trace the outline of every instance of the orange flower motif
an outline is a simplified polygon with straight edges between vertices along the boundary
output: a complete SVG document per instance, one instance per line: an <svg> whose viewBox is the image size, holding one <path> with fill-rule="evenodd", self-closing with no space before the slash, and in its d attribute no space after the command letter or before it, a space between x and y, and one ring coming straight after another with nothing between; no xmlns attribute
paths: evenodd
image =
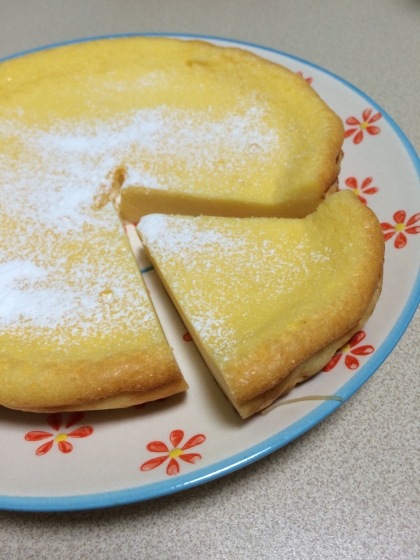
<svg viewBox="0 0 420 560"><path fill-rule="evenodd" d="M324 372L329 372L335 367L340 360L342 355L346 354L344 362L348 369L354 370L359 367L359 360L354 356L363 356L368 355L374 352L374 347L370 345L367 345L356 347L366 336L365 331L358 331L350 340L350 341L341 348L326 365L322 370Z"/></svg>
<svg viewBox="0 0 420 560"><path fill-rule="evenodd" d="M358 197L362 203L367 204L367 199L362 195L371 195L376 193L379 189L376 187L369 187L373 180L372 176L364 179L359 189L357 178L353 177L350 177L345 180L345 184L350 188L354 190L353 191Z"/></svg>
<svg viewBox="0 0 420 560"><path fill-rule="evenodd" d="M84 426L67 433L61 432L54 437L53 433L42 431L34 431L28 432L25 436L25 441L38 441L53 437L53 439L37 448L36 455L40 456L46 454L52 447L55 441L57 442L59 450L63 453L69 453L74 449L71 443L67 441L67 438L82 438L90 436L93 432L93 428L90 426ZM60 430L62 423L62 415L57 413L55 414L50 414L47 418L47 422L53 430L57 432ZM75 412L70 415L64 428L69 428L84 418L84 412Z"/></svg>
<svg viewBox="0 0 420 560"><path fill-rule="evenodd" d="M307 77L309 78L304 78L307 82L309 84L311 84L313 82L313 78L311 77ZM296 71L297 75L298 75L302 77L303 78L303 75L301 71L298 71L297 73Z"/></svg>
<svg viewBox="0 0 420 560"><path fill-rule="evenodd" d="M395 221L395 225L385 222L380 224L384 233L384 237L385 241L393 237L397 232L397 236L394 242L394 246L398 249L403 248L407 243L407 238L405 233L412 234L416 234L420 233L420 225L413 226L416 222L420 221L420 213L414 214L405 224L406 216L406 212L403 210L399 210L392 216Z"/></svg>
<svg viewBox="0 0 420 560"><path fill-rule="evenodd" d="M379 113L379 112L372 116L371 117L372 109L364 109L362 116L362 123L354 117L350 117L346 120L346 124L351 125L354 127L349 129L345 131L344 137L347 138L351 136L358 130L357 134L354 136L353 140L354 144L359 144L363 140L364 134L364 129L371 135L378 135L381 129L376 126L372 126L372 124L381 118L383 114Z"/></svg>
<svg viewBox="0 0 420 560"><path fill-rule="evenodd" d="M152 452L165 453L167 454L165 455L154 458L142 464L140 468L141 471L149 471L163 464L168 458L170 459L166 471L167 475L171 476L179 474L180 468L177 458L189 463L194 463L203 457L196 453L184 453L184 451L200 444L204 442L206 438L203 434L198 434L189 439L180 449L179 445L184 437L184 432L181 430L173 430L170 435L170 440L173 447L171 451L164 442L158 441L152 441L147 445L147 449Z"/></svg>

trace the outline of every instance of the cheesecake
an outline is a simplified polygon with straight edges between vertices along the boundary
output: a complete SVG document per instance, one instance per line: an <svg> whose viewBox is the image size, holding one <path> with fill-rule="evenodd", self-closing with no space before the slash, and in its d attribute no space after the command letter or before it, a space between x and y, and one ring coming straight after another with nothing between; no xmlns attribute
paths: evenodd
<svg viewBox="0 0 420 560"><path fill-rule="evenodd" d="M302 217L314 211L337 187L344 130L341 121L302 78L287 69L239 49L218 47L204 42L154 37L134 37L88 41L39 51L0 63L0 236L0 404L15 409L43 412L110 408L137 404L183 391L187 386L167 343L119 220L135 222L151 212L243 217L258 216Z"/></svg>
<svg viewBox="0 0 420 560"><path fill-rule="evenodd" d="M383 234L376 216L349 191L342 191L331 196L312 214L303 219L194 217L185 216L149 215L141 219L137 229L149 257L204 359L219 385L241 416L245 418L269 406L275 399L291 390L295 385L318 372L331 358L365 323L373 311L381 289L384 254Z"/></svg>

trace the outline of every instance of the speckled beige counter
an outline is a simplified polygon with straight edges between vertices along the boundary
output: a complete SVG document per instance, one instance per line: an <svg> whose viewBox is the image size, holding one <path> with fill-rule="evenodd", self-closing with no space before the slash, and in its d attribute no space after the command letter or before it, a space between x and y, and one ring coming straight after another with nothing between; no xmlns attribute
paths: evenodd
<svg viewBox="0 0 420 560"><path fill-rule="evenodd" d="M11 559L206 559L367 559L420 559L419 528L419 499L418 374L420 367L420 315L418 311L408 330L384 364L352 398L313 430L270 456L242 470L208 484L175 495L124 507L85 512L50 514L0 512L0 558ZM376 100L398 123L419 153L420 149L420 2L416 0L324 0L320 2L275 0L75 0L1 0L0 5L0 57L45 44L81 37L113 33L155 31L192 33L223 36L265 45L302 57L345 78Z"/></svg>

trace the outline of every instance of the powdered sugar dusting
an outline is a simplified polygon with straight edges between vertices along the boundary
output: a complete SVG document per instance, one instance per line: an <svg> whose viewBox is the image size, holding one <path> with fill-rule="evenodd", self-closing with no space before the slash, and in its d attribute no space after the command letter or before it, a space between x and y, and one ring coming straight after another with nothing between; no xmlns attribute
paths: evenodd
<svg viewBox="0 0 420 560"><path fill-rule="evenodd" d="M98 190L116 161L96 147L91 151L79 129L69 144L47 132L28 128L13 122L4 122L0 128L0 143L7 148L0 153L0 186L2 194L0 232L2 243L0 250L0 336L9 336L24 343L43 337L52 343L57 350L66 351L79 340L92 338L111 340L120 344L122 350L142 333L148 332L151 340L164 340L145 290L139 282L139 273L115 211L110 204L99 210L93 203Z"/></svg>
<svg viewBox="0 0 420 560"><path fill-rule="evenodd" d="M135 147L135 159L130 155L122 158L128 170L128 175L122 187L137 186L153 189L200 193L223 193L227 186L232 192L243 189L239 182L234 183L234 176L246 177L253 165L257 166L261 175L273 165L274 158L279 159L288 148L283 144L277 133L264 122L264 107L251 107L246 110L217 119L211 115L211 111L191 112L184 110L161 107L154 110L142 110L132 116L130 124L125 127L123 132L130 145ZM258 177L252 182L255 192L259 191ZM208 175L213 176L210 188Z"/></svg>
<svg viewBox="0 0 420 560"><path fill-rule="evenodd" d="M224 177L240 172L249 164L249 158L257 158L261 171L280 148L280 140L265 122L263 107L239 108L237 113L214 118L210 111L193 111L169 108L164 105L153 109L141 109L100 119L81 120L76 118L56 119L51 125L29 126L17 107L0 124L0 170L0 186L2 194L2 221L0 229L4 242L0 255L4 290L0 300L0 332L22 331L22 325L54 331L58 344L66 344L66 333L79 332L88 337L100 328L101 336L112 331L117 320L126 323L126 332L136 333L144 324L154 322L154 316L146 295L134 288L138 283L136 267L122 279L120 272L127 246L114 210L105 197L112 191L112 170L124 167L125 177L123 188L133 185L154 189L207 190L208 184L201 185L201 176L204 170L212 177L214 166L222 165ZM113 301L104 301L100 296L101 290L112 289ZM93 255L101 253L106 242L106 265ZM223 181L215 181L213 189L222 191L225 187Z"/></svg>
<svg viewBox="0 0 420 560"><path fill-rule="evenodd" d="M0 133L11 136L18 141L25 138L25 143L38 152L40 157L37 168L32 172L46 171L45 160L49 161L51 172L56 176L65 171L68 180L72 178L72 183L83 182L83 192L88 193L99 186L111 169L117 165L124 166L128 173L122 188L135 185L155 189L198 193L209 189L208 183L203 178L203 173L220 173L220 178L215 180L212 189L223 192L227 185L234 189L241 189L240 185L232 185L232 176L249 174L250 162L258 166L260 175L287 151L287 146L278 136L277 132L265 123L263 106L253 107L217 119L212 116L211 111L189 111L162 106L154 109L142 109L102 121L98 120L88 123L57 122L52 129L44 132L22 129L12 120L0 125ZM258 191L258 183L252 186ZM72 191L77 187L71 184ZM90 184L87 192L86 183Z"/></svg>
<svg viewBox="0 0 420 560"><path fill-rule="evenodd" d="M123 320L126 313L124 309L127 293L123 286L110 283L108 275L97 278L96 284L89 286L89 274L84 270L74 271L73 281L70 285L65 277L54 277L54 267L40 267L29 260L13 260L0 264L0 324L12 330L18 324L21 330L25 327L48 329L56 328L64 322L72 334L93 334L95 324L106 330L108 321ZM140 297L134 303L148 305L146 296L140 292ZM150 309L143 316L143 320L153 320L153 315ZM81 314L84 322L80 324ZM81 283L85 283L83 291Z"/></svg>
<svg viewBox="0 0 420 560"><path fill-rule="evenodd" d="M266 327L266 322L281 320L281 308L285 309L295 298L301 287L309 286L328 271L333 272L333 265L330 258L331 249L319 243L316 235L307 235L299 220L294 221L295 236L278 227L278 219L224 219L207 217L193 218L177 216L151 215L143 218L138 226L142 238L202 341L218 361L229 360L234 354L236 348Z"/></svg>

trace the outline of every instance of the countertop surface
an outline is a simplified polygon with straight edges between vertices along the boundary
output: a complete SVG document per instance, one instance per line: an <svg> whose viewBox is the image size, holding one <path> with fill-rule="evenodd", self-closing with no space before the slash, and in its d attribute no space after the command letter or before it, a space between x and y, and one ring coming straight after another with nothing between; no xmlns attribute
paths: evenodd
<svg viewBox="0 0 420 560"><path fill-rule="evenodd" d="M9 559L95 558L160 559L359 559L420 559L419 526L419 457L418 419L418 373L420 366L420 314L418 310L407 330L385 363L353 397L308 433L265 458L237 472L198 487L150 501L115 508L67 513L46 513L0 512L0 558ZM306 59L346 79L374 99L397 122L419 154L420 150L420 2L416 0L322 0L318 2L275 0L170 0L0 0L0 58L39 46L72 39L109 34L144 32L177 32L225 37L260 44Z"/></svg>

